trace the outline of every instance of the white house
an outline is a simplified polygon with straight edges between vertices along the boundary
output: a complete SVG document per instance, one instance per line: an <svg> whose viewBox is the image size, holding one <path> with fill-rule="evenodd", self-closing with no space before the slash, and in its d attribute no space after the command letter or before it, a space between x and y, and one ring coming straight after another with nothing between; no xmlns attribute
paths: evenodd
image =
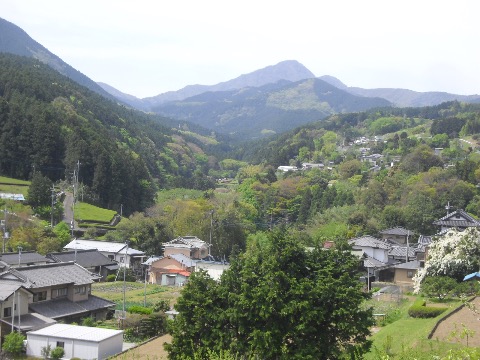
<svg viewBox="0 0 480 360"><path fill-rule="evenodd" d="M131 268L135 270L141 267L141 264L146 256L144 252L130 247L124 243L93 240L88 240L74 239L63 248L68 251L83 250L90 250L95 249L112 260L116 261L121 266L126 266L127 268Z"/></svg>
<svg viewBox="0 0 480 360"><path fill-rule="evenodd" d="M42 357L41 349L50 345L52 349L61 346L64 350L64 358L71 358L75 357L83 359L105 359L122 351L123 341L123 330L116 330L99 328L64 324L56 324L34 331L27 332L27 342L26 351L28 356L38 357Z"/></svg>

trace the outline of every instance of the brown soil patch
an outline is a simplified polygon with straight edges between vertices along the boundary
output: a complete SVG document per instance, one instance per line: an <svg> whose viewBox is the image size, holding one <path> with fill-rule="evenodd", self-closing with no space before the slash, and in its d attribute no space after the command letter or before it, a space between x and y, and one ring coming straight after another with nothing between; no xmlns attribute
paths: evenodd
<svg viewBox="0 0 480 360"><path fill-rule="evenodd" d="M171 341L171 336L167 334L157 338L137 347L131 349L111 359L114 360L164 360L168 359L167 353L164 349L163 344Z"/></svg>
<svg viewBox="0 0 480 360"><path fill-rule="evenodd" d="M478 297L471 302L473 310L465 306L461 309L441 322L433 334L432 339L436 339L447 342L456 342L467 345L467 340L465 336L461 339L462 330L466 329L474 332L472 336L470 333L468 340L468 345L472 347L476 347L480 346L480 313L478 312L480 309L480 298ZM452 336L453 332L457 332L456 336ZM427 305L431 307L431 304Z"/></svg>

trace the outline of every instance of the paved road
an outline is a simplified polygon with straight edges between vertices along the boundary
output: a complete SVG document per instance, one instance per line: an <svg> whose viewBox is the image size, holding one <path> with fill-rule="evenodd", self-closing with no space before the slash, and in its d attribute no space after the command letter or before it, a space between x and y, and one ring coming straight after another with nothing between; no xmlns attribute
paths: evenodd
<svg viewBox="0 0 480 360"><path fill-rule="evenodd" d="M72 224L73 219L74 215L73 210L73 194L70 192L66 192L65 195L64 203L63 204L64 208L64 212L63 221L67 223L68 224ZM75 224L74 228L76 229L78 226L75 222Z"/></svg>

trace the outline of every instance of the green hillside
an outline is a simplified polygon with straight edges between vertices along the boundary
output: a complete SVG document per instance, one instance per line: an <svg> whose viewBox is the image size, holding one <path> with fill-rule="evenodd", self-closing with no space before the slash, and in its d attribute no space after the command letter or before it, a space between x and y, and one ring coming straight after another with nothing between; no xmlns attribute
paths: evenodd
<svg viewBox="0 0 480 360"><path fill-rule="evenodd" d="M223 145L216 140L207 141L208 136L192 134L195 129L176 129L159 124L164 119L128 109L110 101L77 84L36 60L7 54L0 54L0 174L25 180L29 179L34 170L40 171L52 180L71 180L75 171L79 171L79 179L85 187L85 195L88 201L105 208L116 209L123 203L126 214L143 209L152 204L157 189L180 186L190 188L210 186L206 177L210 166L215 166L216 159L204 151L222 153Z"/></svg>

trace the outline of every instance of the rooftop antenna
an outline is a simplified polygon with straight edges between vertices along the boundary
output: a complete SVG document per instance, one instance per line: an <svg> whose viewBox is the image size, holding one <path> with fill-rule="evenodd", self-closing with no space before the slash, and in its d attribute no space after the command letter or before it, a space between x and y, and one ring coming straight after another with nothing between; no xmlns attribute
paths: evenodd
<svg viewBox="0 0 480 360"><path fill-rule="evenodd" d="M447 217L449 215L449 211L451 208L449 201L448 200L447 206L446 204L445 208L447 211Z"/></svg>

